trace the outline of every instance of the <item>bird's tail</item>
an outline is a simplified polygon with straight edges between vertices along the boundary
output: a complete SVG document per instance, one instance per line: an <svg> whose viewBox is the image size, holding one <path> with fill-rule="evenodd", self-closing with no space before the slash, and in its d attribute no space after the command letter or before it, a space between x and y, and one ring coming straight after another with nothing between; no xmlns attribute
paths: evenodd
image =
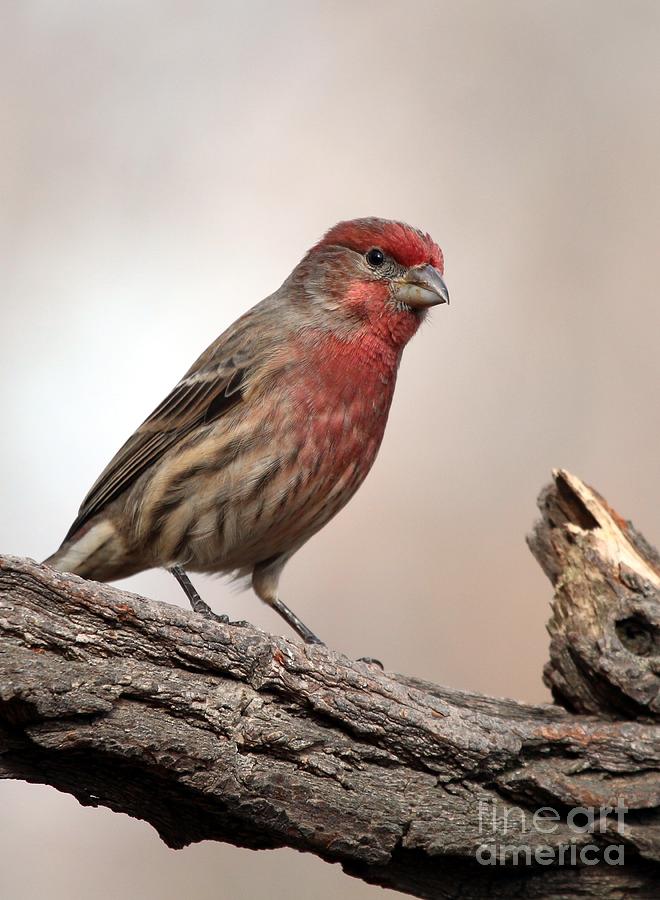
<svg viewBox="0 0 660 900"><path fill-rule="evenodd" d="M124 545L113 523L107 519L101 519L90 523L65 540L56 552L42 562L58 571L71 573L97 581L108 581L121 578L140 570L143 566L128 566Z"/></svg>

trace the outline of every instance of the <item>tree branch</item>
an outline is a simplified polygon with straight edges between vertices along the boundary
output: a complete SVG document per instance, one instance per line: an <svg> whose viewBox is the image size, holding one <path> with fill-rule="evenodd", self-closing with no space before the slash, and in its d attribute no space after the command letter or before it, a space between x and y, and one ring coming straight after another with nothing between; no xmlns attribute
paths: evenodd
<svg viewBox="0 0 660 900"><path fill-rule="evenodd" d="M546 681L569 712L554 706L531 706L443 688L415 679L391 674L323 647L308 647L237 624L222 625L172 606L57 572L23 559L0 557L0 776L53 785L88 805L102 805L150 822L171 848L209 838L255 849L290 846L341 864L349 874L420 897L655 897L660 853L658 705L658 592L660 565L655 552L590 489L563 471L539 498L542 515L529 544L556 587ZM512 865L512 847L551 848L555 864L562 845L579 852L586 846L625 848L625 865ZM588 832L578 833L570 812L573 807L619 807L602 812ZM504 845L510 865L480 865L475 858L479 847ZM532 819L539 806L556 809L558 821ZM620 828L622 800L627 808L623 833Z"/></svg>

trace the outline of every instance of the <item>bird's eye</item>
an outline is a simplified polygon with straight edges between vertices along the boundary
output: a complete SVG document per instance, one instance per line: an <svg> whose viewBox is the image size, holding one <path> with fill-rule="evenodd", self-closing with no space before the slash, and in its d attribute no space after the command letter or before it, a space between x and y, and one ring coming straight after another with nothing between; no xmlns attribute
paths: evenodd
<svg viewBox="0 0 660 900"><path fill-rule="evenodd" d="M369 265L374 268L378 268L383 264L385 257L383 252L378 248L372 248L367 252L366 256L366 260Z"/></svg>

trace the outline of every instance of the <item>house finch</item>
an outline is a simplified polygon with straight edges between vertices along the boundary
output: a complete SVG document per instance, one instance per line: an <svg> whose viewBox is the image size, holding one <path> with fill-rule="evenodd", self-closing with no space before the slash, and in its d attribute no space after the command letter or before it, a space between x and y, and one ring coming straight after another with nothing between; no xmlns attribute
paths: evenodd
<svg viewBox="0 0 660 900"><path fill-rule="evenodd" d="M428 235L402 223L367 217L337 224L309 251L278 290L239 318L202 354L176 386L116 454L89 491L60 549L44 562L55 568L100 581L116 580L155 566L166 566L176 575L196 610L213 615L190 584L184 570L250 576L256 595L276 609L307 643L319 640L278 597L278 582L284 566L294 553L348 502L370 470L382 440L402 351L432 305L448 302L441 251Z"/></svg>

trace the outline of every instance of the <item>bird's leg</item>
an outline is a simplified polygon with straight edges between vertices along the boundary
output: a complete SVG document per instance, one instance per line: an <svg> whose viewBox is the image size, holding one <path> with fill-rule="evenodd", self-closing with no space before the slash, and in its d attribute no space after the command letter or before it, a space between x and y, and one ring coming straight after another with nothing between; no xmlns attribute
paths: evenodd
<svg viewBox="0 0 660 900"><path fill-rule="evenodd" d="M274 598L268 602L299 635L306 643L311 644L324 645L324 642L319 639L299 618L294 612L290 609L278 598Z"/></svg>
<svg viewBox="0 0 660 900"><path fill-rule="evenodd" d="M184 569L179 564L168 568L177 580L187 597L193 610L197 613L219 622L226 625L230 619L225 614L220 616L213 612L209 606L203 601L194 587Z"/></svg>
<svg viewBox="0 0 660 900"><path fill-rule="evenodd" d="M305 643L324 645L322 641L299 619L297 615L284 604L278 597L278 583L281 572L291 554L283 554L269 558L259 563L254 568L252 576L252 585L255 592L260 599L275 609L296 633L302 638Z"/></svg>

